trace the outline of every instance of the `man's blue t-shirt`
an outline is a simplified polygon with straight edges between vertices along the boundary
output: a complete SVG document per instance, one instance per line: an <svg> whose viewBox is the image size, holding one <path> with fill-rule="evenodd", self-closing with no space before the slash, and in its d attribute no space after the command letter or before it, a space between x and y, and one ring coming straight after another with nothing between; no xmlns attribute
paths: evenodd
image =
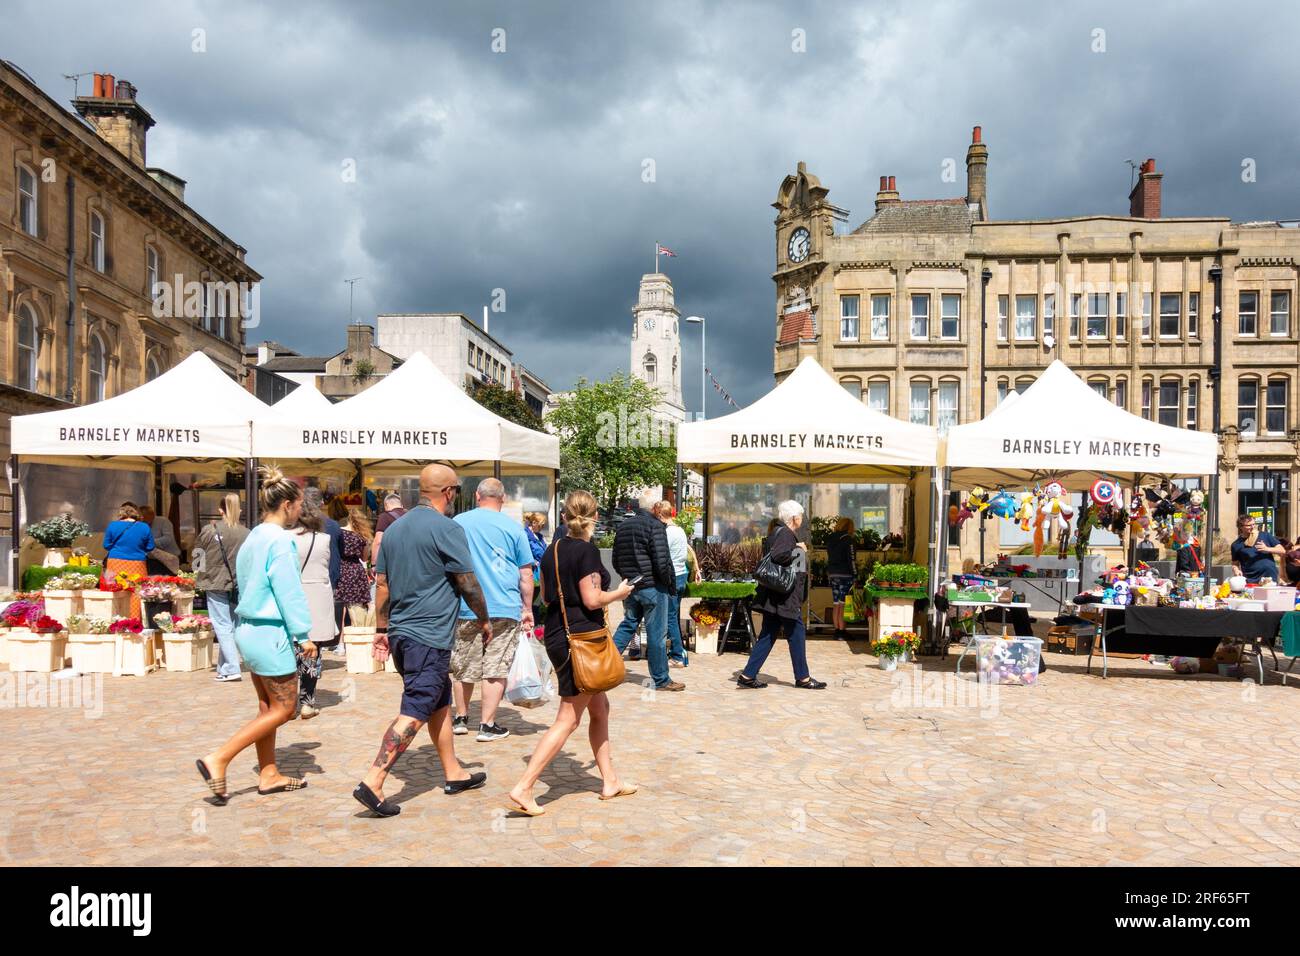
<svg viewBox="0 0 1300 956"><path fill-rule="evenodd" d="M489 508L480 507L457 515L454 521L464 529L467 537L476 577L485 598L490 617L518 620L522 609L519 569L529 567L535 562L523 525L502 513ZM476 617L462 599L459 615L462 620Z"/></svg>
<svg viewBox="0 0 1300 956"><path fill-rule="evenodd" d="M376 571L386 576L390 595L388 622L389 631L438 649L450 649L454 644L459 598L452 586L450 575L474 571L465 532L458 524L423 503L405 513L401 520L392 523L382 536Z"/></svg>
<svg viewBox="0 0 1300 956"><path fill-rule="evenodd" d="M1261 552L1255 547L1247 547L1242 538L1238 538L1231 546L1231 554L1233 561L1239 565L1248 582L1255 583L1265 577L1271 578L1275 581L1279 580L1277 564L1273 555ZM1260 532L1257 536L1256 545L1271 547L1281 544L1277 538L1266 532Z"/></svg>

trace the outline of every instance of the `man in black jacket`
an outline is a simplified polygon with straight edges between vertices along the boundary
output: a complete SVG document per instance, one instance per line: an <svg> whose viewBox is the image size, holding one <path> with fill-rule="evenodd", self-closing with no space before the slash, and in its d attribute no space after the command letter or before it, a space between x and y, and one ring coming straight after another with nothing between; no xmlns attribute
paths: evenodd
<svg viewBox="0 0 1300 956"><path fill-rule="evenodd" d="M619 524L613 548L613 565L619 576L629 580L640 578L624 602L625 616L614 636L615 644L621 653L633 638L640 623L644 620L646 628L646 653L652 679L657 690L682 691L686 686L669 678L667 649L668 615L671 611L676 582L664 524L649 511L659 499L659 494L647 492L641 495L638 507Z"/></svg>

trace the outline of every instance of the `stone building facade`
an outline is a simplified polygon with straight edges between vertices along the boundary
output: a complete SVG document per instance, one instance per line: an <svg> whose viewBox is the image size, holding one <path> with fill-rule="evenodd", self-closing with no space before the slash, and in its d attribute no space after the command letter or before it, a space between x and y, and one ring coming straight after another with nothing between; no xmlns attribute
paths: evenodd
<svg viewBox="0 0 1300 956"><path fill-rule="evenodd" d="M686 421L682 392L680 313L676 307L672 282L665 273L644 274L640 281L637 303L633 306L629 366L631 374L660 391L662 400L655 412L675 423Z"/></svg>
<svg viewBox="0 0 1300 956"><path fill-rule="evenodd" d="M1293 222L1232 222L1228 217L1162 217L1162 176L1152 159L1140 165L1129 200L1129 213L1026 221L991 220L987 200L988 149L977 126L967 153L967 194L955 198L903 200L894 176L882 176L873 215L850 233L836 232L844 213L827 200L828 190L802 165L781 184L775 205L776 299L774 369L778 381L811 354L850 392L890 415L944 427L979 419L1012 389L1023 391L1053 359L1061 359L1098 391L1134 414L1182 428L1214 428L1215 278L1221 275L1220 534L1231 534L1236 513L1252 510L1271 523L1280 536L1296 537L1300 516L1289 500L1300 474L1300 332L1296 314L1300 231ZM970 556L975 521L949 542Z"/></svg>
<svg viewBox="0 0 1300 956"><path fill-rule="evenodd" d="M95 74L92 94L75 99L73 112L62 107L14 65L0 60L0 455L8 457L10 416L89 402L118 395L165 371L192 352L201 349L237 379L241 377L242 314L248 313L259 276L245 261L245 250L184 202L184 181L167 171L146 166L147 133L155 121L137 100L134 86L105 74ZM0 494L0 533L8 534L11 506L7 485ZM57 489L57 499L77 501L71 489ZM38 503L30 499L32 518Z"/></svg>

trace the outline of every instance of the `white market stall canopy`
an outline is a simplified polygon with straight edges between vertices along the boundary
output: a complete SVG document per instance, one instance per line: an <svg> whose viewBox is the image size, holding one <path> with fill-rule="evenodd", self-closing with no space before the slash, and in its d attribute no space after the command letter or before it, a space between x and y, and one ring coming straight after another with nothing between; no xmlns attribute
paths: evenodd
<svg viewBox="0 0 1300 956"><path fill-rule="evenodd" d="M461 467L482 462L502 462L502 472L559 468L559 438L518 425L492 413L447 379L423 353L417 352L390 374L362 392L327 409L310 409L304 397L301 407L276 412L280 405L292 400L296 391L258 418L253 429L253 455L263 460L289 459L322 462L341 459L366 462L367 471L389 469L409 470L415 463L445 461Z"/></svg>
<svg viewBox="0 0 1300 956"><path fill-rule="evenodd" d="M876 480L907 480L917 469L933 467L937 460L937 431L932 427L903 422L869 408L836 383L815 359L808 357L778 386L748 407L724 417L680 425L677 438L678 462L701 473L708 466L712 479L790 482L866 482Z"/></svg>
<svg viewBox="0 0 1300 956"><path fill-rule="evenodd" d="M264 406L254 423L254 447L258 444L257 435L267 433L268 429L301 427L305 423L313 427L318 427L330 422L336 406L313 385L302 384L273 405ZM272 456L266 460L287 468L290 473L304 472L317 476L325 475L348 476L355 471L355 463L350 459L326 459L296 460L283 456Z"/></svg>
<svg viewBox="0 0 1300 956"><path fill-rule="evenodd" d="M197 351L154 380L113 398L72 408L13 417L11 424L11 451L25 461L67 465L81 464L135 470L148 469L159 459L169 470L210 465L212 460L247 459L250 449L252 422L267 407L227 375L206 355Z"/></svg>
<svg viewBox="0 0 1300 956"><path fill-rule="evenodd" d="M1004 401L983 420L950 428L944 442L943 463L953 470L953 486L989 486L1053 478L1064 481L1105 476L1191 477L1212 474L1217 466L1218 441L1212 433L1161 425L1124 411L1090 387L1058 359L1015 401Z"/></svg>

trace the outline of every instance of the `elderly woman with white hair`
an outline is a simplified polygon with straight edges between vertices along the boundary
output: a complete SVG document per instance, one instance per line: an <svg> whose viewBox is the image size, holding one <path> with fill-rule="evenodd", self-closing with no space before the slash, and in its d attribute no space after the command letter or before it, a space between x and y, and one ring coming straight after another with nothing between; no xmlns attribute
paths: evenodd
<svg viewBox="0 0 1300 956"><path fill-rule="evenodd" d="M778 523L765 541L765 551L777 565L794 567L795 575L794 587L787 593L778 593L760 585L753 606L763 613L762 627L748 661L737 680L739 687L756 689L766 687L766 683L758 679L762 667L770 653L777 637L783 630L789 646L796 687L804 689L824 689L827 685L810 677L806 655L806 635L802 617L802 604L807 572L807 545L797 540L796 533L803 521L804 511L798 502L787 500L778 505Z"/></svg>

